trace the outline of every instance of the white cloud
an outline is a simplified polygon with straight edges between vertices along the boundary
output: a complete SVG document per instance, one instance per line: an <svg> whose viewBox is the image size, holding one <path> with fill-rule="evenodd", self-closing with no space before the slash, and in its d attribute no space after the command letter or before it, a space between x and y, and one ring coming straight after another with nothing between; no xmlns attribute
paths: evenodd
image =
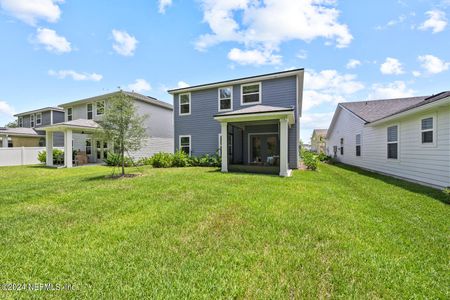
<svg viewBox="0 0 450 300"><path fill-rule="evenodd" d="M334 111L329 112L319 113L311 113L307 112L303 114L300 120L301 125L301 140L306 143L310 143L311 136L314 129L323 128L328 128L334 115Z"/></svg>
<svg viewBox="0 0 450 300"><path fill-rule="evenodd" d="M125 31L122 31L114 29L113 28L112 32L114 40L113 49L119 54L125 56L133 56L136 48L137 46L138 41L136 38Z"/></svg>
<svg viewBox="0 0 450 300"><path fill-rule="evenodd" d="M159 13L164 14L165 14L166 8L172 5L172 0L158 0L159 4Z"/></svg>
<svg viewBox="0 0 450 300"><path fill-rule="evenodd" d="M0 115L4 115L8 117L12 117L15 113L15 109L9 104L5 101L1 101L0 99Z"/></svg>
<svg viewBox="0 0 450 300"><path fill-rule="evenodd" d="M271 51L247 50L242 50L237 48L233 48L228 54L228 58L232 61L242 65L261 65L272 64L272 65L281 63L281 56L273 54Z"/></svg>
<svg viewBox="0 0 450 300"><path fill-rule="evenodd" d="M71 70L58 70L60 71L49 70L48 73L51 77L52 76L56 77L60 79L64 79L68 77L71 78L76 81L98 81L102 80L103 76L99 74L95 73L87 73L85 72L81 73Z"/></svg>
<svg viewBox="0 0 450 300"><path fill-rule="evenodd" d="M303 111L307 112L311 109L325 103L331 105L335 105L340 102L345 102L346 97L364 89L364 86L361 82L357 81L356 75L348 74L340 74L335 70L324 70L320 72L310 71L306 71L304 82L305 88L303 102Z"/></svg>
<svg viewBox="0 0 450 300"><path fill-rule="evenodd" d="M324 38L328 41L334 41L339 48L347 47L353 39L347 25L338 22L340 12L334 7L335 1L329 0L268 0L264 1L244 0L201 0L204 13L203 19L210 27L211 33L200 36L196 42L196 49L205 50L209 47L224 42L236 42L245 46L246 50L240 52L254 51L263 52L266 57L277 56L272 54L279 51L281 43L293 40L300 40L308 42L318 38ZM272 59L267 59L267 64L273 63Z"/></svg>
<svg viewBox="0 0 450 300"><path fill-rule="evenodd" d="M446 62L439 58L435 56L431 55L427 55L419 56L418 59L422 64L420 65L430 74L437 74L445 71L449 69L450 65L450 62Z"/></svg>
<svg viewBox="0 0 450 300"><path fill-rule="evenodd" d="M296 54L297 58L302 59L307 59L308 55L307 51L305 50L300 50L297 54L297 56Z"/></svg>
<svg viewBox="0 0 450 300"><path fill-rule="evenodd" d="M433 33L437 33L441 32L445 29L447 25L447 21L445 12L444 11L436 10L431 10L426 12L426 14L428 18L419 28L419 29L424 31L430 29L431 29Z"/></svg>
<svg viewBox="0 0 450 300"><path fill-rule="evenodd" d="M140 93L145 91L149 91L153 88L151 86L146 80L142 79L135 79L137 80L133 83L128 85L128 89L135 92Z"/></svg>
<svg viewBox="0 0 450 300"><path fill-rule="evenodd" d="M22 21L30 25L35 26L39 20L43 20L54 23L58 21L60 17L61 13L60 7L57 5L64 2L63 0L0 0L1 8L9 14Z"/></svg>
<svg viewBox="0 0 450 300"><path fill-rule="evenodd" d="M393 27L404 22L407 18L405 15L401 15L397 18L389 21L384 25L381 25L374 28L377 30L384 30L390 27Z"/></svg>
<svg viewBox="0 0 450 300"><path fill-rule="evenodd" d="M393 75L399 75L404 73L402 66L402 65L398 59L394 58L388 57L382 65L381 64L380 70L382 74Z"/></svg>
<svg viewBox="0 0 450 300"><path fill-rule="evenodd" d="M361 61L354 59L350 59L347 64L346 67L348 69L353 69L361 65Z"/></svg>
<svg viewBox="0 0 450 300"><path fill-rule="evenodd" d="M368 97L370 99L388 99L397 98L410 97L415 95L415 91L407 87L406 83L402 81L396 81L391 83L385 84L372 84L372 90Z"/></svg>
<svg viewBox="0 0 450 300"><path fill-rule="evenodd" d="M38 28L34 42L43 45L47 51L59 54L71 52L72 50L71 43L64 37L57 34L55 30L50 29L46 28Z"/></svg>
<svg viewBox="0 0 450 300"><path fill-rule="evenodd" d="M178 88L186 88L190 86L191 85L183 81L179 81L177 85Z"/></svg>
<svg viewBox="0 0 450 300"><path fill-rule="evenodd" d="M413 71L412 74L414 77L420 77L422 75L420 71Z"/></svg>

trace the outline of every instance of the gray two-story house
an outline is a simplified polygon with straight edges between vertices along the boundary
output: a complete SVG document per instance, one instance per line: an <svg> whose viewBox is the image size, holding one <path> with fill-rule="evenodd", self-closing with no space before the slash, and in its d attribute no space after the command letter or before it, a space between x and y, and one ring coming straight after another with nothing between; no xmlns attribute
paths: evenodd
<svg viewBox="0 0 450 300"><path fill-rule="evenodd" d="M299 119L301 115L304 69L286 71L218 82L170 90L174 100L174 120L175 150L180 150L194 156L219 153L222 159L222 172L241 171L269 173L276 173L282 176L290 176L291 170L299 168Z"/></svg>
<svg viewBox="0 0 450 300"><path fill-rule="evenodd" d="M96 138L95 132L101 128L102 120L104 114L112 98L122 93L134 102L138 115L145 115L148 117L144 123L146 134L143 148L138 152L126 154L136 159L146 157L150 157L156 153L161 152L173 152L173 106L155 98L132 92L120 91L65 103L60 105L65 113L65 118L63 122L45 127L48 142L51 138L51 134L58 132L63 134L65 151L65 167L72 167L73 163L72 154L74 151L86 156L87 162L92 163L102 162L107 156L108 152L114 150L114 145L113 141L106 141ZM51 153L51 147L52 143L46 143L47 153ZM50 155L47 159L47 165L51 165L53 161Z"/></svg>
<svg viewBox="0 0 450 300"><path fill-rule="evenodd" d="M45 146L45 131L39 129L42 127L59 123L64 121L64 110L59 107L46 107L44 108L38 109L21 113L15 115L17 118L17 128L0 128L0 138L2 142L0 146L7 147L41 147ZM64 141L63 134L55 132L53 135L53 146L58 147L64 146Z"/></svg>

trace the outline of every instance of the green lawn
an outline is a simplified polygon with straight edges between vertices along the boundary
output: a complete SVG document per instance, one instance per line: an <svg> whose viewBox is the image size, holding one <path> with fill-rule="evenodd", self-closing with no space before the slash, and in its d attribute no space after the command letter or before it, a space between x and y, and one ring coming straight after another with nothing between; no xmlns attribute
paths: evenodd
<svg viewBox="0 0 450 300"><path fill-rule="evenodd" d="M440 191L342 166L321 165L318 172L295 171L293 178L280 178L275 176L243 174L224 174L208 168L162 169L142 168L143 176L118 180L104 179L112 171L106 167L89 167L70 169L50 169L39 167L16 167L0 168L0 283L33 283L74 284L75 291L15 291L0 291L0 298L36 297L55 298L100 298L119 299L144 297L183 299L192 298L440 298L450 298L450 209L448 196Z"/></svg>

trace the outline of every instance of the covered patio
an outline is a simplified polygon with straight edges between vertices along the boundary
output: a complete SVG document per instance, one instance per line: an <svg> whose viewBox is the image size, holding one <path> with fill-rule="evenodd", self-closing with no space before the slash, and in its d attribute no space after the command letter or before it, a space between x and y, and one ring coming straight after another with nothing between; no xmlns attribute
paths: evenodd
<svg viewBox="0 0 450 300"><path fill-rule="evenodd" d="M285 177L291 176L291 171L289 168L289 161L288 146L289 142L288 133L289 127L295 123L294 108L278 107L257 105L239 110L218 114L214 118L221 124L220 145L221 143L222 172L234 171L276 174Z"/></svg>
<svg viewBox="0 0 450 300"><path fill-rule="evenodd" d="M93 120L78 119L71 121L56 124L49 126L39 128L46 132L46 166L53 166L53 132L62 132L64 135L64 166L67 168L73 168L73 135L76 134L85 134L83 135L94 134L101 126Z"/></svg>

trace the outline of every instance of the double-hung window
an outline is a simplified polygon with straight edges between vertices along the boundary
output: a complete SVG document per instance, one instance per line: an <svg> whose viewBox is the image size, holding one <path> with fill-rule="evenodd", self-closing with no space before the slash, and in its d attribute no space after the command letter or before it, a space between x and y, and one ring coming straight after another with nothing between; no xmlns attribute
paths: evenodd
<svg viewBox="0 0 450 300"><path fill-rule="evenodd" d="M73 110L72 108L68 108L67 111L67 121L72 121L73 119Z"/></svg>
<svg viewBox="0 0 450 300"><path fill-rule="evenodd" d="M33 114L31 115L30 116L30 127L33 128L35 127L35 115Z"/></svg>
<svg viewBox="0 0 450 300"><path fill-rule="evenodd" d="M361 156L361 134L357 134L356 137L356 156L359 157Z"/></svg>
<svg viewBox="0 0 450 300"><path fill-rule="evenodd" d="M241 85L241 105L246 105L257 104L261 103L261 83L254 83L250 84L247 84Z"/></svg>
<svg viewBox="0 0 450 300"><path fill-rule="evenodd" d="M92 120L93 118L93 105L94 104L91 103L87 104L87 118L88 120Z"/></svg>
<svg viewBox="0 0 450 300"><path fill-rule="evenodd" d="M232 104L232 95L233 95L232 91L232 87L226 87L222 88L219 88L218 91L218 108L219 112L232 110L233 105Z"/></svg>
<svg viewBox="0 0 450 300"><path fill-rule="evenodd" d="M398 147L399 143L398 134L398 125L394 125L396 126L391 126L387 128L387 158L390 159L398 159Z"/></svg>
<svg viewBox="0 0 450 300"><path fill-rule="evenodd" d="M189 155L191 155L191 136L189 135L183 135L179 136L179 150L184 152Z"/></svg>
<svg viewBox="0 0 450 300"><path fill-rule="evenodd" d="M19 117L18 120L18 127L23 127L23 117Z"/></svg>
<svg viewBox="0 0 450 300"><path fill-rule="evenodd" d="M42 113L37 113L36 116L36 125L41 125L42 123Z"/></svg>
<svg viewBox="0 0 450 300"><path fill-rule="evenodd" d="M344 154L344 140L342 137L340 140L340 155L343 156Z"/></svg>
<svg viewBox="0 0 450 300"><path fill-rule="evenodd" d="M421 122L421 138L422 144L433 144L434 142L434 121L433 117L427 117L429 118L422 119Z"/></svg>
<svg viewBox="0 0 450 300"><path fill-rule="evenodd" d="M105 114L104 113L105 105L105 101L100 101L96 102L96 114L97 116Z"/></svg>
<svg viewBox="0 0 450 300"><path fill-rule="evenodd" d="M189 93L185 93L187 94L180 94L179 97L179 115L190 115L191 111L190 106L191 108L191 94Z"/></svg>

